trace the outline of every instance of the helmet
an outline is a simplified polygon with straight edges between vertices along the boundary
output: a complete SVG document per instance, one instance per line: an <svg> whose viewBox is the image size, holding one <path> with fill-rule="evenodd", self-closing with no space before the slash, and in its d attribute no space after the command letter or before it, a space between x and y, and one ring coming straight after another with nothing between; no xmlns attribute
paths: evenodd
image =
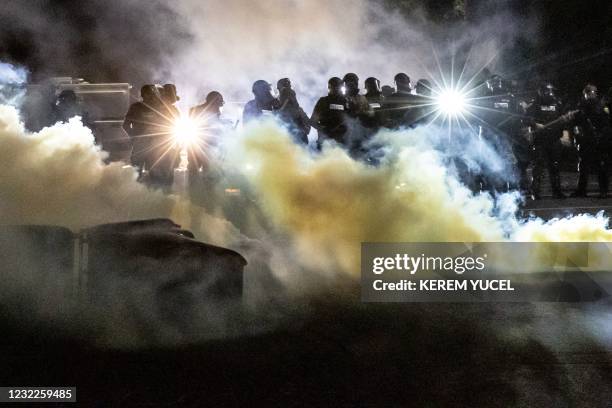
<svg viewBox="0 0 612 408"><path fill-rule="evenodd" d="M173 84L167 83L169 84L164 84L162 90L162 94L166 102L173 103L177 102L180 98L177 94L176 86Z"/></svg>
<svg viewBox="0 0 612 408"><path fill-rule="evenodd" d="M346 93L349 95L357 95L359 92L359 80L358 76L354 73L348 73L343 77L343 81L346 89Z"/></svg>
<svg viewBox="0 0 612 408"><path fill-rule="evenodd" d="M412 86L410 78L407 74L403 73L399 73L395 75L394 80L396 84L396 88L398 91L401 90L412 90Z"/></svg>
<svg viewBox="0 0 612 408"><path fill-rule="evenodd" d="M341 94L342 92L343 82L340 78L336 77L333 77L329 79L328 84L328 89L330 94Z"/></svg>
<svg viewBox="0 0 612 408"><path fill-rule="evenodd" d="M592 84L587 84L584 88L582 92L582 93L584 100L589 101L594 101L598 99L598 90L596 86Z"/></svg>
<svg viewBox="0 0 612 408"><path fill-rule="evenodd" d="M206 104L209 105L222 106L224 105L224 101L222 96L219 92L215 91L212 91L206 95Z"/></svg>
<svg viewBox="0 0 612 408"><path fill-rule="evenodd" d="M491 94L497 94L506 93L508 90L505 82L501 76L497 75L492 75L485 83L488 90Z"/></svg>
<svg viewBox="0 0 612 408"><path fill-rule="evenodd" d="M377 78L374 77L370 77L366 79L364 83L367 93L377 94L381 93L380 82Z"/></svg>
<svg viewBox="0 0 612 408"><path fill-rule="evenodd" d="M252 91L256 96L260 95L263 95L271 92L271 86L267 81L263 80L258 80L253 83L252 90Z"/></svg>
<svg viewBox="0 0 612 408"><path fill-rule="evenodd" d="M547 82L543 83L538 90L538 95L541 97L547 97L552 98L556 96L556 89L551 83Z"/></svg>
<svg viewBox="0 0 612 408"><path fill-rule="evenodd" d="M158 96L157 87L154 85L150 84L146 84L141 87L140 94L143 100L149 100Z"/></svg>
<svg viewBox="0 0 612 408"><path fill-rule="evenodd" d="M430 81L426 79L419 79L416 85L416 92L418 95L427 96L431 96L431 92L432 88Z"/></svg>
<svg viewBox="0 0 612 408"><path fill-rule="evenodd" d="M347 83L349 82L358 83L359 79L357 75L354 73L347 73L343 78L343 82Z"/></svg>
<svg viewBox="0 0 612 408"><path fill-rule="evenodd" d="M381 87L381 91L383 95L383 96L387 97L393 94L394 90L394 88L388 85L385 85Z"/></svg>
<svg viewBox="0 0 612 408"><path fill-rule="evenodd" d="M277 88L279 91L284 88L291 88L292 86L291 82L289 78L283 78L277 81Z"/></svg>

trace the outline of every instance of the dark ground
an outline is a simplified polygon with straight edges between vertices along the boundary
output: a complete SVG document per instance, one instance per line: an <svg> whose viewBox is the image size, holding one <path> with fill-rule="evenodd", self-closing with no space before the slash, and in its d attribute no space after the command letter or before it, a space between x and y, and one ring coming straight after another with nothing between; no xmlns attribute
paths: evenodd
<svg viewBox="0 0 612 408"><path fill-rule="evenodd" d="M203 407L208 406L367 407L494 407L609 407L612 400L612 332L607 326L609 305L543 304L360 304L358 299L339 299L317 300L308 305L308 311L267 333L176 348L123 351L95 348L82 341L73 341L51 336L52 331L4 324L0 356L4 370L0 373L2 385L77 385L78 407Z"/></svg>
<svg viewBox="0 0 612 408"><path fill-rule="evenodd" d="M603 211L606 216L610 216L610 212L612 209L612 189L607 198L603 199L598 198L598 187L595 174L590 176L588 188L589 192L589 197L585 198L569 198L561 200L552 198L549 183L546 176L542 184L542 199L537 201L527 200L521 212L522 216L527 217L531 215L546 219L558 217L563 217L583 213L596 214ZM568 171L562 173L561 179L562 189L568 197L574 190L577 183L577 173Z"/></svg>

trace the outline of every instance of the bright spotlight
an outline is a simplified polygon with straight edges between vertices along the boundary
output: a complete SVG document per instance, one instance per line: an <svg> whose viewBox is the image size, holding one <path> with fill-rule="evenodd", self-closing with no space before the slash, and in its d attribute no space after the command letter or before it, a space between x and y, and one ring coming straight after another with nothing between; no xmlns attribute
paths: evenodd
<svg viewBox="0 0 612 408"><path fill-rule="evenodd" d="M467 110L467 99L465 95L457 90L453 89L445 89L440 92L436 97L436 104L439 110L443 113L448 116L453 117L457 116L463 113Z"/></svg>
<svg viewBox="0 0 612 408"><path fill-rule="evenodd" d="M199 127L197 121L189 117L185 116L182 116L175 119L172 129L172 134L174 139L174 143L180 147L185 148L193 145L198 142L199 132Z"/></svg>

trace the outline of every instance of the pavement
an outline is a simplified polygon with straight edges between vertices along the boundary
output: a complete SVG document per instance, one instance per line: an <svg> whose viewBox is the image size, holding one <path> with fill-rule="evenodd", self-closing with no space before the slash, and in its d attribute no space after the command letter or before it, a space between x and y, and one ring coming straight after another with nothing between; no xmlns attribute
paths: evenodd
<svg viewBox="0 0 612 408"><path fill-rule="evenodd" d="M595 215L603 211L604 215L609 217L612 213L612 189L609 189L608 197L604 199L598 198L598 188L596 177L592 174L588 186L588 197L582 198L569 198L570 194L574 191L577 183L577 173L573 172L563 172L561 175L561 184L562 190L568 198L564 199L553 199L550 184L546 176L542 183L542 199L538 200L532 200L528 198L522 207L520 215L524 217L535 216L545 219L559 218L586 213Z"/></svg>

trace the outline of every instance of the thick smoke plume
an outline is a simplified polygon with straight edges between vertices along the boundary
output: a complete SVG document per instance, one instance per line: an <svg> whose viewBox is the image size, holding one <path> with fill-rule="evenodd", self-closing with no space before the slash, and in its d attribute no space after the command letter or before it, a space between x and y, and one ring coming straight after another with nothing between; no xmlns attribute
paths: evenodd
<svg viewBox="0 0 612 408"><path fill-rule="evenodd" d="M490 68L499 69L500 55L519 38L531 35L533 21L516 15L496 2L495 13L479 16L477 20L431 21L425 10L426 3L414 2L400 12L393 1L343 0L289 1L277 0L258 2L231 0L226 2L184 0L170 2L135 0L128 2L91 0L77 3L52 0L36 0L29 2L9 2L0 14L0 57L26 66L32 71L35 82L50 76L72 75L94 81L113 81L130 82L137 86L155 81L177 83L185 106L199 101L209 90L216 89L226 95L226 101L243 103L251 98L250 87L256 79L265 79L273 83L282 76L291 78L305 107L309 110L318 96L326 93L326 81L331 77L355 71L363 81L367 76L376 76L385 84L391 84L396 72L407 72L415 80L421 77L440 80L450 76L451 56L456 56L456 75L466 65L466 77L477 72L488 63ZM227 110L238 107L230 102Z"/></svg>
<svg viewBox="0 0 612 408"><path fill-rule="evenodd" d="M612 237L604 217L581 216L547 222L532 220L522 223L514 218L512 197L496 201L487 195L472 195L445 166L443 155L428 143L425 129L412 132L389 132L379 136L394 146L379 167L372 167L353 160L340 148L327 145L320 157L293 143L284 129L274 122L258 123L225 135L228 162L224 165L242 176L253 195L250 207L242 209L251 217L258 215L257 228L248 228L248 238L234 226L231 212L215 212L229 217L214 216L184 196L170 196L149 189L137 182L135 172L118 164L104 164L105 154L94 145L93 137L77 118L33 134L24 131L14 107L2 106L0 110L0 170L4 176L0 181L0 219L2 224L51 224L67 226L75 230L94 224L152 217L169 217L195 233L198 239L239 250L249 261L245 283L246 298L263 299L302 296L323 292L340 277L340 282L357 282L360 241L435 241L566 240L609 241ZM118 295L116 310L107 311L99 321L108 322L103 340L115 345L138 344L142 341L183 342L265 328L284 315L264 302L265 313L237 312L235 307L218 308L205 300L187 325L195 331L187 336L164 325L155 312L158 308L155 286L128 277L120 281L107 282ZM22 299L32 298L30 306L37 305L45 317L53 316L61 300L56 293L48 293L39 285L26 285L18 284ZM140 337L126 317L134 312L156 327L158 337ZM3 296L16 287L5 284ZM216 201L223 207L227 197L219 196ZM239 322L241 330L229 330Z"/></svg>
<svg viewBox="0 0 612 408"><path fill-rule="evenodd" d="M612 239L612 231L607 228L608 220L601 215L596 217L584 215L546 222L539 219L520 221L515 217L517 195L507 194L496 199L487 194L472 194L447 167L443 153L432 147L436 128L420 128L414 131L390 132L379 135L380 140L384 139L394 146L382 166L374 167L352 160L342 148L329 146L320 157L313 157L304 149L293 144L289 137L273 123L246 128L239 163L248 163L250 169L246 174L255 185L263 206L271 220L292 236L303 263L311 266L355 276L359 273L359 242L462 242L475 241L490 242L512 240L529 242L534 241L608 241Z"/></svg>
<svg viewBox="0 0 612 408"><path fill-rule="evenodd" d="M103 164L104 154L94 146L92 134L75 119L32 134L24 131L14 107L0 107L0 223L5 224L56 224L76 229L100 223L152 217L170 217L201 240L238 249L246 242L257 242L257 249L242 251L251 265L268 264L280 286L260 286L265 291L304 291L306 281L313 292L323 277L357 277L360 241L385 241L612 240L605 217L581 216L548 222L539 220L519 221L514 217L515 197L505 196L496 201L485 195L472 195L449 170L446 156L434 147L435 129L382 133L379 138L394 147L377 168L358 163L337 147L326 147L321 156L314 156L292 143L284 130L274 123L256 124L226 135L229 164L246 178L255 197L248 218L259 217L256 229L241 231L220 212L209 212L187 198L154 192L136 182L135 172L118 164ZM444 27L449 35L440 35L441 27L426 20L417 8L410 21L376 2L316 1L178 1L163 5L158 1L96 1L69 3L41 0L32 2L10 2L1 15L3 53L25 64L39 78L49 75L73 75L95 81L176 82L187 106L213 88L223 92L230 109L249 99L251 82L261 78L272 81L285 76L291 77L306 108L325 91L327 78L355 71L362 79L373 74L388 84L396 72L405 71L413 77L447 78L453 53L466 68L466 77L478 72L487 62L494 69L512 69L495 65L498 51L527 29L506 11L474 22ZM7 46L24 50L21 57ZM149 305L144 301L139 305L145 310Z"/></svg>

